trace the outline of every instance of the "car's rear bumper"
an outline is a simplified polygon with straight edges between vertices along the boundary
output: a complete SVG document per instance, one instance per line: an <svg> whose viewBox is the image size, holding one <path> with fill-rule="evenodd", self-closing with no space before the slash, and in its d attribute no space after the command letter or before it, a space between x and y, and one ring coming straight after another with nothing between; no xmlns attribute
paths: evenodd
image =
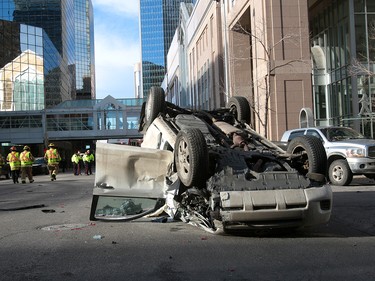
<svg viewBox="0 0 375 281"><path fill-rule="evenodd" d="M223 223L230 225L241 225L245 227L263 228L278 227L299 227L316 225L328 222L330 218L332 206L332 192L330 186L324 185L325 186L303 189L271 190L249 191L236 191L220 192L220 197L222 208L220 213Z"/></svg>

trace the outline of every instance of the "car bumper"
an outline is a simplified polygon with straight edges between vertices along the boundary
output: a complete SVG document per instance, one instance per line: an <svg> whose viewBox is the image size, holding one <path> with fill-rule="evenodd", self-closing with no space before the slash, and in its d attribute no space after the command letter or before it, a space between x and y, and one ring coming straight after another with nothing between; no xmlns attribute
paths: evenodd
<svg viewBox="0 0 375 281"><path fill-rule="evenodd" d="M329 221L332 207L332 192L329 184L324 186L304 189L270 190L248 191L238 191L220 192L220 197L222 208L220 214L223 222L228 227L265 228L288 227L299 227L323 224Z"/></svg>
<svg viewBox="0 0 375 281"><path fill-rule="evenodd" d="M347 161L351 170L354 174L370 174L375 173L375 159L367 158L347 158Z"/></svg>

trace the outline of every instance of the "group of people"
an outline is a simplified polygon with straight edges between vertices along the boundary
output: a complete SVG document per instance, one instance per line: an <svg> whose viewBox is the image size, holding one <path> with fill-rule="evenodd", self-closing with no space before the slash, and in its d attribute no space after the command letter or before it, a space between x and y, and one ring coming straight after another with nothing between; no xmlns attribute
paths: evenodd
<svg viewBox="0 0 375 281"><path fill-rule="evenodd" d="M74 175L82 175L81 170L84 166L86 176L87 175L92 175L92 166L94 162L95 159L93 154L92 154L90 150L88 150L82 155L80 151L79 150L74 154L72 155L71 160L71 161L73 165L73 171Z"/></svg>
<svg viewBox="0 0 375 281"><path fill-rule="evenodd" d="M6 160L9 164L11 172L11 176L14 184L19 183L19 178L21 175L21 180L22 184L26 184L26 179L28 179L30 183L34 183L32 168L33 163L35 159L28 145L24 145L22 153L18 152L16 147L12 146L8 155L7 156ZM52 143L49 143L49 148L45 153L44 158L47 164L51 179L51 181L56 180L56 176L58 172L58 166L61 159L60 155L57 150L56 146ZM0 161L5 162L3 158Z"/></svg>
<svg viewBox="0 0 375 281"><path fill-rule="evenodd" d="M12 146L6 160L9 163L11 176L12 176L13 183L19 183L18 179L21 173L21 182L26 184L26 178L28 178L30 183L34 182L32 168L34 160L34 156L31 154L29 146L25 145L21 153L18 152L16 147ZM1 161L4 162L3 158Z"/></svg>
<svg viewBox="0 0 375 281"><path fill-rule="evenodd" d="M30 150L30 146L24 145L22 153L18 152L16 147L12 146L9 153L5 160L0 154L0 165L4 165L6 160L9 164L11 172L11 176L14 184L19 183L19 178L21 175L21 181L24 185L26 183L26 179L28 179L30 183L34 182L32 170L32 166L35 159L33 155ZM53 142L48 145L48 150L45 151L44 158L47 164L51 181L55 181L59 170L59 164L62 160L57 148ZM77 175L81 174L81 170L80 163L82 161L84 165L85 169L85 175L92 175L92 165L94 162L94 155L88 149L82 157L79 150L74 154L71 159L73 166L74 174Z"/></svg>
<svg viewBox="0 0 375 281"><path fill-rule="evenodd" d="M11 176L14 184L19 183L19 178L21 174L21 182L25 185L27 177L30 183L34 182L32 171L32 165L34 161L34 157L30 151L30 146L25 145L21 153L18 152L15 146L12 146L9 153L6 158L6 160L9 164L11 172ZM5 164L5 161L1 155L0 157L0 164L3 165Z"/></svg>

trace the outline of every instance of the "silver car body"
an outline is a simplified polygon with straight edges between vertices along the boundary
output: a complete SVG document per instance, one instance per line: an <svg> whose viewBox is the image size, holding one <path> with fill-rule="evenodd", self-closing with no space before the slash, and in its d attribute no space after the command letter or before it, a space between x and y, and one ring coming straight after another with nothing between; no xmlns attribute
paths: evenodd
<svg viewBox="0 0 375 281"><path fill-rule="evenodd" d="M284 171L271 171L259 173L251 171L252 181L247 180L240 170L228 166L207 180L207 185L211 191L211 195L204 202L211 207L211 212L216 212L214 224L193 211L185 211L179 218L186 222L203 228L213 233L220 233L224 227L228 229L243 228L267 228L300 227L311 226L328 222L331 214L332 200L332 192L330 186L325 184L311 186L310 180L291 169ZM173 150L176 138L176 134L168 124L168 120L160 116L154 120L145 133L141 147L115 145L113 144L97 143L96 152L96 168L94 197L98 198L102 196L112 198L120 197L127 198L151 198L158 200L162 199L163 204L153 211L150 215L155 215L165 212L172 218L176 216L181 206L181 202L176 202L175 197L181 193L181 182L173 169L174 165L174 155ZM232 155L230 150L215 146L213 137L205 123L195 116L182 114L177 116L173 121L180 129L193 128L199 128L204 135L208 144L213 144L216 153L222 154L224 158ZM126 215L122 214L117 216L110 212L108 216L104 215L102 210L108 205L94 203L91 212L91 219L126 219ZM216 125L224 132L238 129L231 125L219 121ZM279 154L286 153L264 138L262 140L272 146ZM98 217L96 213L101 207L101 211ZM248 127L252 134L257 133ZM243 153L233 151L234 155ZM219 210L215 209L217 205L221 206Z"/></svg>
<svg viewBox="0 0 375 281"><path fill-rule="evenodd" d="M325 147L328 160L341 158L346 160L353 174L375 174L375 140L366 138L354 131L350 128L329 126L330 127L312 127L295 129L286 131L281 138L281 142L286 143L290 141L293 137L293 135L312 135L318 137L323 142L323 146ZM358 136L356 138L348 136L344 136L338 137L334 140L328 139L322 130L339 130L337 131L347 130L355 132ZM355 151L364 151L361 153L350 153Z"/></svg>

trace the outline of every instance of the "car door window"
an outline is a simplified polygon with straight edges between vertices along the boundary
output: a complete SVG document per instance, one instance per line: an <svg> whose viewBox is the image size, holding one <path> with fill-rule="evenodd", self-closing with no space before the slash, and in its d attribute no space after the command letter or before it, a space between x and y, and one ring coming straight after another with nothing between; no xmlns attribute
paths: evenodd
<svg viewBox="0 0 375 281"><path fill-rule="evenodd" d="M320 135L316 130L310 130L312 129L308 130L307 129L306 135L310 135L318 138L322 141L323 141L322 137Z"/></svg>
<svg viewBox="0 0 375 281"><path fill-rule="evenodd" d="M299 131L295 131L290 134L288 141L289 142L295 138L299 136L303 136L305 131L306 130L297 130Z"/></svg>

